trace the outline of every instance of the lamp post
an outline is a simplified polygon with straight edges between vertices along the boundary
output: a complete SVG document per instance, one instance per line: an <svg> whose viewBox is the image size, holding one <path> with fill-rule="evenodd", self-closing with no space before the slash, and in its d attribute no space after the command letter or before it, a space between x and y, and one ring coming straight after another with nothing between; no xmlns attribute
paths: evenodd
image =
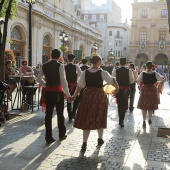
<svg viewBox="0 0 170 170"><path fill-rule="evenodd" d="M29 5L29 44L28 51L29 49L28 60L29 66L32 66L32 4L36 3L35 2L35 0L26 0L26 3L30 4Z"/></svg>
<svg viewBox="0 0 170 170"><path fill-rule="evenodd" d="M97 43L95 42L93 46L93 48L95 52L95 54L96 54L98 47Z"/></svg>
<svg viewBox="0 0 170 170"><path fill-rule="evenodd" d="M59 35L59 37L62 43L63 51L62 49L63 53L63 57L66 62L66 59L64 57L64 53L65 49L64 51L65 44L68 40L68 36L65 32L64 29Z"/></svg>

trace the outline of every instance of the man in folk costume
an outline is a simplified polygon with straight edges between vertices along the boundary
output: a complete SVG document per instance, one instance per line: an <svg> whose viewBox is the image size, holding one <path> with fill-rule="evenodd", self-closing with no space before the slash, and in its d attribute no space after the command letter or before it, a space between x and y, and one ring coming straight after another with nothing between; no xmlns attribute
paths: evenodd
<svg viewBox="0 0 170 170"><path fill-rule="evenodd" d="M88 61L87 59L82 59L82 64L84 64L80 67L81 71L83 71L89 68L91 68L87 65Z"/></svg>
<svg viewBox="0 0 170 170"><path fill-rule="evenodd" d="M114 70L113 73L113 77L116 77L116 79L119 85L119 91L116 95L118 108L119 122L120 127L124 127L124 123L125 113L128 107L128 101L130 88L130 84L134 83L134 76L131 70L125 67L126 63L126 58L120 58L120 68Z"/></svg>
<svg viewBox="0 0 170 170"><path fill-rule="evenodd" d="M77 86L77 79L80 75L81 74L81 70L77 65L73 64L75 56L76 55L70 54L68 54L68 60L69 62L66 66L65 64L66 79L68 83L68 87L71 95L73 95L75 90ZM75 116L77 109L79 101L79 99L77 96L73 103L71 103L67 101L67 108L69 120L70 122L74 116L75 118Z"/></svg>
<svg viewBox="0 0 170 170"><path fill-rule="evenodd" d="M58 122L59 136L60 140L62 140L66 138L66 128L64 122L65 122L63 113L64 109L64 92L69 99L70 95L68 87L68 84L66 80L64 65L58 62L59 56L60 58L61 53L58 49L54 49L51 54L52 60L49 61L43 64L37 77L37 81L44 87L45 87L45 97L46 109L45 124L46 130L46 134L45 138L47 143L51 143L55 141L55 140L52 136L52 118L54 106L56 107ZM44 80L45 77L45 82Z"/></svg>

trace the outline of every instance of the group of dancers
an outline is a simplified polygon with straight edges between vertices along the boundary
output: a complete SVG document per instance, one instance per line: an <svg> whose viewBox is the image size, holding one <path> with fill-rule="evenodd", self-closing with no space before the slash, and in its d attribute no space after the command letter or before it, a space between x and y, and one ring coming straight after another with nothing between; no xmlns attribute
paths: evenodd
<svg viewBox="0 0 170 170"><path fill-rule="evenodd" d="M124 126L124 120L126 111L128 108L128 103L129 95L131 96L130 107L129 105L130 112L133 112L133 105L135 93L136 81L141 83L141 87L138 108L142 110L143 116L143 126L146 127L146 113L149 112L149 123L152 123L150 115L151 111L158 109L159 100L158 95L158 91L155 85L156 81L163 81L164 77L152 70L152 62L148 61L146 64L146 71L139 74L139 76L135 72L134 65L132 62L127 69L126 62L126 58L120 58L120 65L114 68L111 75L106 71L101 68L102 61L101 57L96 54L90 58L90 68L85 59L82 61L83 65L79 68L74 62L75 55L71 54L68 55L68 62L65 66L58 61L60 57L61 53L58 49L53 49L51 55L51 60L43 64L37 77L37 82L41 84L45 89L45 101L46 105L45 124L46 133L45 137L46 143L51 143L55 141L52 135L52 116L54 107L56 107L59 135L60 140L66 139L66 128L64 123L65 121L63 113L64 109L64 93L67 98L67 108L69 120L70 122L74 117L73 127L83 130L83 142L81 150L85 152L87 145L87 141L91 130L98 130L98 136L97 143L100 147L104 143L103 136L103 131L107 126L108 99L106 93L103 91L104 81L116 88L113 92L117 99L117 103L119 120L119 124L122 129Z"/></svg>

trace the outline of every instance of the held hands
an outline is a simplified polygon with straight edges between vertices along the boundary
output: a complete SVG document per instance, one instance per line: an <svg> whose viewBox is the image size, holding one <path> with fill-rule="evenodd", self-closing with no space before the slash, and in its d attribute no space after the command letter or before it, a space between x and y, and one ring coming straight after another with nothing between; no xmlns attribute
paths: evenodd
<svg viewBox="0 0 170 170"><path fill-rule="evenodd" d="M73 102L74 101L76 97L72 96L70 97L67 98L67 99L69 103Z"/></svg>

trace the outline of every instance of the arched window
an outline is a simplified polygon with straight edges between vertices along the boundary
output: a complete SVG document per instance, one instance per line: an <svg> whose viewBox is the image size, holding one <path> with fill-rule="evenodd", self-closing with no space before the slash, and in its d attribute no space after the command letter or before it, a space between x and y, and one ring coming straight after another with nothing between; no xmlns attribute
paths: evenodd
<svg viewBox="0 0 170 170"><path fill-rule="evenodd" d="M11 35L10 37L12 41L10 45L10 49L13 50L14 54L16 58L16 66L19 67L21 66L21 62L23 58L24 54L23 53L23 40L21 32L19 28L18 27L14 27L12 30Z"/></svg>

